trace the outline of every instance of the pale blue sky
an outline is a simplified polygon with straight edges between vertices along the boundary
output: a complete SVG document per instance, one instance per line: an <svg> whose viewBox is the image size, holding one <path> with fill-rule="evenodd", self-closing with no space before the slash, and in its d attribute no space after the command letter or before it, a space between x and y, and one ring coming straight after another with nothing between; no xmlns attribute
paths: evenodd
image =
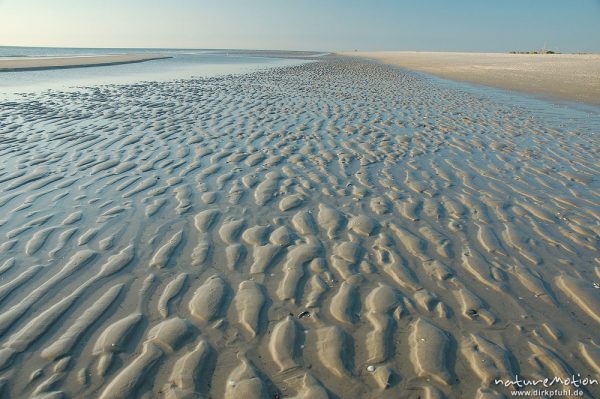
<svg viewBox="0 0 600 399"><path fill-rule="evenodd" d="M532 50L544 47L565 52L600 52L600 0L362 0L169 0L0 0L0 45L111 47L237 48L316 50L402 50L491 51Z"/></svg>

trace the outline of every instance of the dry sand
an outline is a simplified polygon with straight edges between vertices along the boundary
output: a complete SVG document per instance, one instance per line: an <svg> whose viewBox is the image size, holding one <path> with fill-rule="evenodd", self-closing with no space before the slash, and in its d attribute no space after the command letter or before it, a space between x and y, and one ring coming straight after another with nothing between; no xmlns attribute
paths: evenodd
<svg viewBox="0 0 600 399"><path fill-rule="evenodd" d="M63 57L30 57L8 58L0 58L0 72L30 71L33 70L58 69L84 67L116 65L141 62L167 58L171 57L152 54L143 55L127 54L122 55L83 56Z"/></svg>
<svg viewBox="0 0 600 399"><path fill-rule="evenodd" d="M546 95L563 99L600 105L600 54L523 54L477 53L427 52L349 52L341 54L352 56L359 56L411 69L429 73L446 78L513 90Z"/></svg>
<svg viewBox="0 0 600 399"><path fill-rule="evenodd" d="M493 384L494 378L533 378L578 375L597 378L600 371L600 292L593 284L599 281L600 194L597 132L575 125L552 122L532 112L452 89L394 67L362 61L331 59L301 66L235 76L98 88L88 91L38 94L3 103L0 111L0 388L7 397L194 398L497 398L511 390ZM584 388L588 397L600 397L598 385Z"/></svg>

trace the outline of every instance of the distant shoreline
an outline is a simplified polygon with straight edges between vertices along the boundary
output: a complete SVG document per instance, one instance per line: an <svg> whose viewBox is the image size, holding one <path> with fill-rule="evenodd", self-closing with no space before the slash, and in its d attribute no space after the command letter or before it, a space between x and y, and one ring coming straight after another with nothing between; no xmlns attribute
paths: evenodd
<svg viewBox="0 0 600 399"><path fill-rule="evenodd" d="M127 54L123 55L82 56L56 57L18 57L7 59L0 59L0 72L15 72L44 70L61 69L119 65L133 63L137 63L155 60L173 58L169 56L157 55L140 55Z"/></svg>
<svg viewBox="0 0 600 399"><path fill-rule="evenodd" d="M524 92L544 95L561 99L591 104L600 105L600 54L521 54L499 53L461 53L439 52L399 52L344 52L339 55L361 57L439 76L445 78Z"/></svg>

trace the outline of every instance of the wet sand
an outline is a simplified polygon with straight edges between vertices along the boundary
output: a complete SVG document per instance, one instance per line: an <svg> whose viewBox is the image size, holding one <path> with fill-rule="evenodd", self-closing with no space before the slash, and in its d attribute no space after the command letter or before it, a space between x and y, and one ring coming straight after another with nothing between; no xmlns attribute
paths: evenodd
<svg viewBox="0 0 600 399"><path fill-rule="evenodd" d="M590 127L543 117L527 109L443 86L421 75L370 62L328 57L319 62L243 75L95 88L73 92L45 92L2 103L0 114L0 389L9 397L192 398L498 398L511 390L494 384L494 378L597 377L600 372L600 318L599 279L600 192L597 131ZM588 397L600 396L598 385L583 388Z"/></svg>
<svg viewBox="0 0 600 399"><path fill-rule="evenodd" d="M0 58L0 72L9 72L41 70L104 66L127 64L169 58L168 56L155 55L143 55L128 54L124 55L81 56L65 57L39 57Z"/></svg>
<svg viewBox="0 0 600 399"><path fill-rule="evenodd" d="M600 105L600 54L514 54L492 53L410 52L349 52L341 54L349 56L357 56L432 74L446 78L531 93L540 94L562 99Z"/></svg>

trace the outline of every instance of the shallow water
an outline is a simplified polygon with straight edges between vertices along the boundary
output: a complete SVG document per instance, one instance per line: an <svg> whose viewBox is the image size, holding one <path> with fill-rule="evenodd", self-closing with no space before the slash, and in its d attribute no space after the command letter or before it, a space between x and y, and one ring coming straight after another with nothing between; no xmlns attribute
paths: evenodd
<svg viewBox="0 0 600 399"><path fill-rule="evenodd" d="M76 49L16 48L23 51L16 51L13 47L7 54L25 54L29 57L50 56L77 56L119 54L142 54L146 53L166 55L172 58L117 65L31 71L5 72L0 73L0 94L5 96L16 93L35 92L46 90L71 90L84 87L113 84L132 84L148 81L165 81L198 77L205 77L252 72L268 68L298 65L309 61L301 59L285 58L288 54L282 52L278 57L277 52L264 57L261 52L216 50L172 50L150 49Z"/></svg>
<svg viewBox="0 0 600 399"><path fill-rule="evenodd" d="M97 87L66 92L31 93L0 104L0 280L0 384L13 397L60 394L70 397L264 397L335 398L398 397L423 398L496 397L509 391L493 383L494 378L596 376L600 373L600 298L594 284L600 280L599 240L600 226L597 117L589 112L439 80L392 67L328 57L319 62L240 75ZM599 396L598 385L584 388L587 397Z"/></svg>
<svg viewBox="0 0 600 399"><path fill-rule="evenodd" d="M115 54L146 53L152 53L164 51L166 52L179 53L193 52L202 53L210 52L210 50L196 49L198 50L190 50L156 49L134 48L72 48L50 47L30 47L8 46L0 46L0 58L17 57L55 57L78 56L104 55Z"/></svg>

